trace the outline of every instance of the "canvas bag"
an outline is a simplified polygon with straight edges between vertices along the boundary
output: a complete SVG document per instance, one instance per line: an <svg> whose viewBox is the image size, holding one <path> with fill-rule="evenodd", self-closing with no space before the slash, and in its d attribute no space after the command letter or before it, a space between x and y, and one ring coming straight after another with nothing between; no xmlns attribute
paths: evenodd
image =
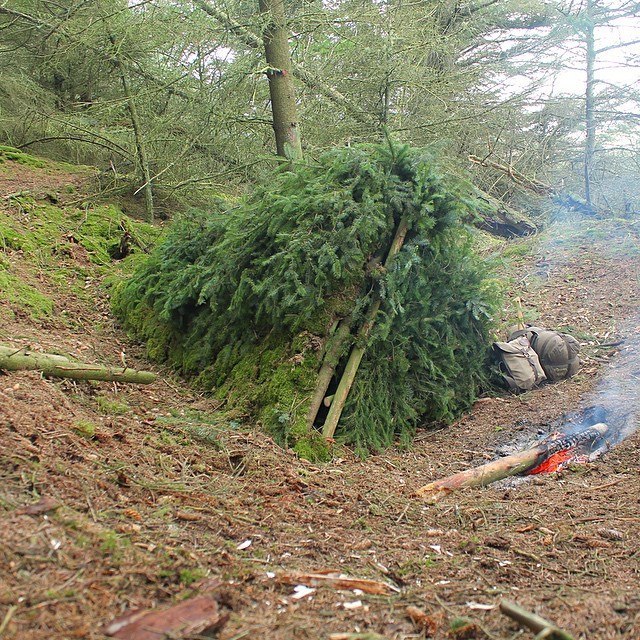
<svg viewBox="0 0 640 640"><path fill-rule="evenodd" d="M551 382L572 377L580 370L580 361L578 356L580 349L580 344L573 336L555 331L533 326L529 326L522 330L518 330L511 333L508 339L512 340L522 336L526 336L537 355L547 377Z"/></svg>
<svg viewBox="0 0 640 640"><path fill-rule="evenodd" d="M494 342L493 347L499 359L501 372L510 389L514 391L526 391L542 383L547 378L541 364L539 358L526 335L520 335L507 342Z"/></svg>

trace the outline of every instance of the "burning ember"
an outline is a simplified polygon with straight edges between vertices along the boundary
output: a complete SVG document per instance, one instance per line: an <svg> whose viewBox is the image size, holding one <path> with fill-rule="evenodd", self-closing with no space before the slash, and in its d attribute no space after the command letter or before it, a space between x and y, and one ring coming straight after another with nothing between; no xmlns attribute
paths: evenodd
<svg viewBox="0 0 640 640"><path fill-rule="evenodd" d="M574 457L574 449L566 449L553 454L540 464L526 473L526 475L534 475L554 472L558 470L562 467Z"/></svg>

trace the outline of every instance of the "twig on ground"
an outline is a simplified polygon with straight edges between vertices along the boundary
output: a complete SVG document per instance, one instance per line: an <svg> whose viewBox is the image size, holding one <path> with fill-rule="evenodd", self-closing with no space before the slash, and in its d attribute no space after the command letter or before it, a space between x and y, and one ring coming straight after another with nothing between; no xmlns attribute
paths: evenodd
<svg viewBox="0 0 640 640"><path fill-rule="evenodd" d="M5 615L3 620L0 624L0 635L1 637L8 626L14 614L18 607L17 605L11 605Z"/></svg>
<svg viewBox="0 0 640 640"><path fill-rule="evenodd" d="M574 640L573 636L557 627L551 622L535 614L528 611L516 604L506 600L500 601L500 611L520 624L530 629L538 634L537 639L541 640L545 638L552 640Z"/></svg>

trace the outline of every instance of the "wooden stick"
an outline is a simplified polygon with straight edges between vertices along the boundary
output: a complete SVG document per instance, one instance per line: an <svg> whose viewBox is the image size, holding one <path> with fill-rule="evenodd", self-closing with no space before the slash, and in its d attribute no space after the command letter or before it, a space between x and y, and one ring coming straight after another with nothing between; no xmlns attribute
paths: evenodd
<svg viewBox="0 0 640 640"><path fill-rule="evenodd" d="M506 600L502 600L499 606L501 612L514 620L538 634L537 638L549 638L552 640L574 640L573 636L559 628L551 622L535 614L530 612L516 604Z"/></svg>
<svg viewBox="0 0 640 640"><path fill-rule="evenodd" d="M28 351L23 349L17 351L13 348L0 345L0 370L14 371L25 370L41 370L45 376L68 378L79 380L92 380L124 382L143 384L148 384L154 381L156 377L152 372L138 371L128 368L113 368L74 362L62 356Z"/></svg>
<svg viewBox="0 0 640 640"><path fill-rule="evenodd" d="M499 459L476 468L466 470L449 477L432 482L418 489L415 494L417 497L436 500L455 490L467 487L479 487L487 485L507 477L524 473L536 467L554 453L563 450L598 439L606 433L608 426L603 423L598 423L581 433L543 442L530 449L508 456Z"/></svg>
<svg viewBox="0 0 640 640"><path fill-rule="evenodd" d="M356 343L351 352L333 399L323 429L323 435L327 438L332 438L334 434L365 351L367 339L375 323L375 319L381 305L381 299L377 293L372 301L364 322L357 334ZM388 269L391 263L402 247L409 229L407 218L403 218L399 223L393 240L384 264L385 269Z"/></svg>
<svg viewBox="0 0 640 640"><path fill-rule="evenodd" d="M334 334L330 339L330 343L327 348L323 363L318 374L316 388L312 397L307 416L307 428L311 429L319 411L341 355L342 355L345 345L350 335L350 326L351 322L350 318L344 318L340 322Z"/></svg>
<svg viewBox="0 0 640 640"><path fill-rule="evenodd" d="M517 309L518 325L517 325L519 330L525 330L525 324L522 303L520 297L516 297L515 301Z"/></svg>

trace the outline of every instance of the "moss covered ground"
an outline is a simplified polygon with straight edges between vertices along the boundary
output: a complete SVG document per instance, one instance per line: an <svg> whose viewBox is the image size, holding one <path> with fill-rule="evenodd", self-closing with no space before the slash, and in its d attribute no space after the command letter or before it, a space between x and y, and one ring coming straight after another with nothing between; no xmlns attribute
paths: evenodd
<svg viewBox="0 0 640 640"><path fill-rule="evenodd" d="M104 278L108 287L131 271L144 254L140 247L150 246L161 233L158 228L130 218L114 205L76 199L65 205L65 197L75 193L74 181L87 175L88 169L40 159L10 147L0 147L0 180L6 193L0 209L0 304L0 318L8 319L22 313L41 321L51 320L60 294L72 293L82 299L93 295L87 286L87 279ZM121 260L113 259L125 230L135 239L131 254ZM30 189L10 190L14 183L28 169ZM51 175L57 177L52 185Z"/></svg>

